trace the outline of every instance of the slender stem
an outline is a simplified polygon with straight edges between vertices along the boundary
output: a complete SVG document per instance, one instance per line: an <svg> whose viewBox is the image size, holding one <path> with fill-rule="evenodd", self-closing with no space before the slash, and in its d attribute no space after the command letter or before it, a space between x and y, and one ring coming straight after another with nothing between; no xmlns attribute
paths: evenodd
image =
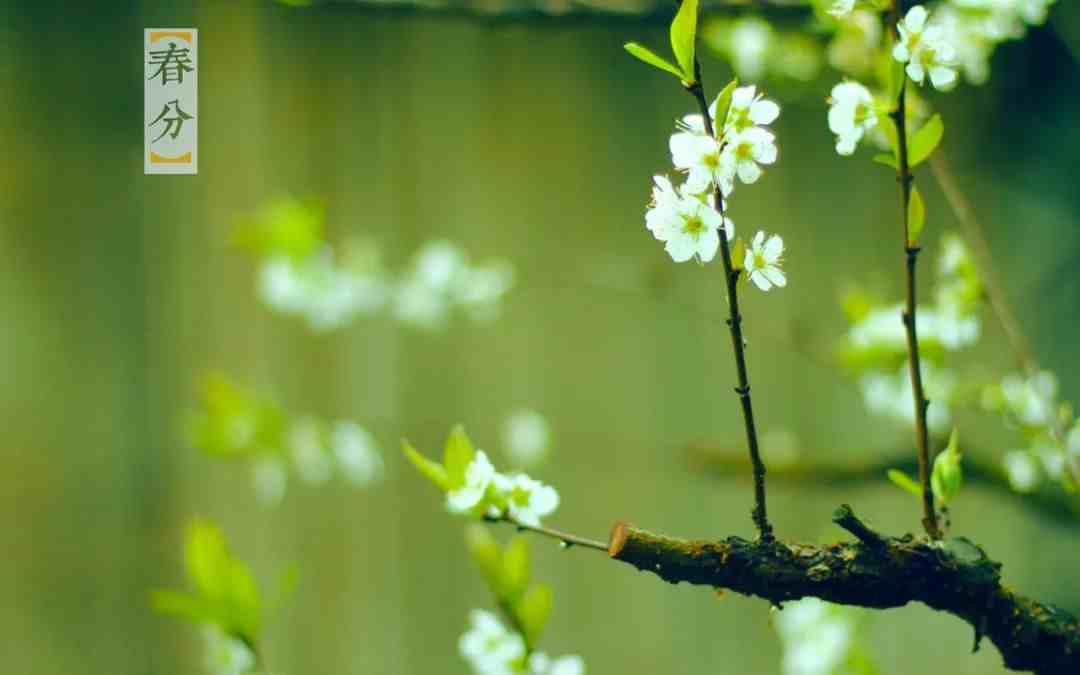
<svg viewBox="0 0 1080 675"><path fill-rule="evenodd" d="M926 398L923 383L917 329L916 263L920 248L911 242L908 224L908 216L913 182L908 155L906 112L906 99L907 77L905 72L898 97L897 106L891 116L896 125L898 143L897 158L897 179L900 186L902 231L905 256L906 284L906 304L901 316L905 327L909 357L909 370L912 387L918 462L919 481L922 487L923 525L928 535L935 540L942 537L937 521L931 482L931 463L927 417L929 402ZM903 10L903 0L897 0L894 4L894 26L899 23Z"/></svg>
<svg viewBox="0 0 1080 675"><path fill-rule="evenodd" d="M760 455L752 405L751 392L745 356L745 345L741 324L742 318L739 310L737 288L740 272L733 266L724 217L724 202L721 188L718 183L715 187L715 208L721 219L720 248L726 283L729 314L727 321L732 342L739 385L734 389L741 403L749 452L753 468L755 505L751 514L761 540L768 541L773 539L772 529L767 516L765 482L766 469ZM688 90L694 97L701 111L706 133L715 138L714 125L704 93L699 63L695 62L695 83L689 86Z"/></svg>
<svg viewBox="0 0 1080 675"><path fill-rule="evenodd" d="M520 531L527 531L558 540L567 548L578 546L608 552L608 544L597 540L590 539L544 526L538 525L528 525L514 519L508 515L485 519L491 522L504 522L512 525Z"/></svg>
<svg viewBox="0 0 1080 675"><path fill-rule="evenodd" d="M931 156L929 161L933 174L957 220L963 228L974 253L976 267L986 289L987 299L1004 331L1021 368L1030 375L1038 371L1038 365L1030 350L1028 340L1013 312L996 274L991 251L983 228L975 216L972 207L958 187L948 163L940 149Z"/></svg>

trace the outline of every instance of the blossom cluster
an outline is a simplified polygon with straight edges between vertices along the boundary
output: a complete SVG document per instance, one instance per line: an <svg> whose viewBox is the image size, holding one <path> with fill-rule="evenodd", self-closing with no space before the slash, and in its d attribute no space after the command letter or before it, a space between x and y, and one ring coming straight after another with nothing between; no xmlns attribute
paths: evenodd
<svg viewBox="0 0 1080 675"><path fill-rule="evenodd" d="M982 402L985 409L1003 415L1007 422L1018 429L1026 442L1026 447L1008 451L1002 458L1003 466L1013 488L1020 492L1031 492L1045 479L1072 489L1080 485L1080 420L1075 419L1070 405L1059 400L1058 378L1051 372L1044 370L1025 375L1011 373L983 389Z"/></svg>
<svg viewBox="0 0 1080 675"><path fill-rule="evenodd" d="M543 652L535 651L527 654L525 640L520 634L507 628L494 613L483 610L473 610L470 614L470 626L459 642L459 651L477 675L585 675L584 661L580 656L570 655L553 659Z"/></svg>
<svg viewBox="0 0 1080 675"><path fill-rule="evenodd" d="M646 213L646 226L656 239L665 243L665 249L675 262L684 262L696 257L702 263L711 261L716 255L722 235L730 241L734 236L735 224L722 214L726 208L725 199L733 193L737 182L748 184L756 183L763 174L762 166L774 164L778 156L774 133L767 127L779 117L779 106L761 95L753 85L732 88L734 83L718 96L708 108L709 124L701 114L688 115L678 122L669 143L673 166L686 175L685 183L676 187L666 176L655 176L651 203ZM741 260L733 262L745 269L750 279L763 290L786 285L786 278L780 267L783 250L783 240L775 234L767 238L763 232L759 232Z"/></svg>
<svg viewBox="0 0 1080 675"><path fill-rule="evenodd" d="M958 393L958 378L944 363L946 356L974 345L981 335L981 322L978 311L982 290L969 249L959 236L949 232L943 237L933 304L919 307L917 314L919 340L923 348L923 379L927 397L933 402L928 411L928 425L933 431L942 432L950 427L952 402ZM901 319L903 308L902 303L878 304L856 293L847 299L846 308L851 324L842 346L841 355L847 367L858 374L859 387L868 410L903 423L913 422L914 406L909 373L906 330Z"/></svg>
<svg viewBox="0 0 1080 675"><path fill-rule="evenodd" d="M357 239L348 243L343 261L338 263L327 245L314 254L298 260L288 256L275 256L264 261L259 272L259 295L267 306L282 313L302 317L317 331L328 331L345 325L357 317L373 315L389 306L394 317L406 323L429 329L442 327L454 307L462 307L473 319L482 320L497 316L500 301L514 284L514 269L507 261L495 260L479 265L471 264L462 250L449 241L431 241L421 248L406 271L396 279L387 272L373 243Z"/></svg>
<svg viewBox="0 0 1080 675"><path fill-rule="evenodd" d="M806 598L797 601L786 603L781 611L774 612L773 621L783 645L782 672L786 675L832 675L836 673L863 672L873 672L864 649L858 640L857 611L850 607L831 604L815 598Z"/></svg>
<svg viewBox="0 0 1080 675"><path fill-rule="evenodd" d="M447 492L446 504L449 512L463 514L478 514L496 518L506 516L522 524L535 526L540 524L540 519L554 512L559 505L559 495L554 488L524 474L505 475L497 472L484 451L478 450L465 470L463 483Z"/></svg>

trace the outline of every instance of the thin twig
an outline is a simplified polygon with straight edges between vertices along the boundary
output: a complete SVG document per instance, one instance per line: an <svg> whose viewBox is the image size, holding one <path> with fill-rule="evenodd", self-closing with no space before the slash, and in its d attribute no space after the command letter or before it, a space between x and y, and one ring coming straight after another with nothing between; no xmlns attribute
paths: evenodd
<svg viewBox="0 0 1080 675"><path fill-rule="evenodd" d="M608 545L604 542L583 537L541 525L529 525L516 520L505 514L498 517L485 517L490 522L503 522L511 525L520 531L527 531L558 540L562 543L565 548L577 546L608 552Z"/></svg>
<svg viewBox="0 0 1080 675"><path fill-rule="evenodd" d="M929 402L926 398L923 384L917 330L916 265L920 248L911 242L908 224L908 216L913 182L908 155L906 108L907 76L904 72L896 109L890 115L896 125L898 150L897 179L900 186L902 231L905 256L906 284L906 305L901 317L906 330L909 359L909 370L912 386L918 459L919 479L922 486L923 524L928 535L934 539L940 539L942 535L937 522L930 473L931 464L927 418ZM893 8L894 18L894 30L898 33L897 25L901 20L904 0L895 0Z"/></svg>
<svg viewBox="0 0 1080 675"><path fill-rule="evenodd" d="M734 389L741 402L749 452L753 466L755 501L752 516L760 537L764 542L773 539L772 529L767 517L765 483L766 470L760 455L753 413L750 386L745 356L745 345L741 325L742 319L738 304L737 286L740 273L733 266L724 217L722 188L718 183L715 187L715 208L720 217L721 229L719 234L721 255L726 281L729 315L727 322L730 331L738 378L738 386ZM694 97L701 111L706 133L715 139L714 125L704 93L699 63L695 60L695 83L689 86L688 90Z"/></svg>

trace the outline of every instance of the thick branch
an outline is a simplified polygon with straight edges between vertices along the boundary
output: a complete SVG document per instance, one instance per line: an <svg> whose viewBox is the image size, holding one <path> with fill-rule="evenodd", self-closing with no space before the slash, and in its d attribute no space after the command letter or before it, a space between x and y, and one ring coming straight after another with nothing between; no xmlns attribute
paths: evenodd
<svg viewBox="0 0 1080 675"><path fill-rule="evenodd" d="M738 303L738 282L740 273L733 265L724 216L724 201L721 187L717 182L714 194L715 208L720 217L721 229L719 235L721 256L725 277L729 314L727 321L730 333L737 373L738 385L735 389L742 409L749 453L753 469L755 496L755 504L752 515L761 540L770 540L773 535L767 516L765 482L766 470L760 454L753 412L750 386L745 356L745 343L742 333L742 319ZM703 118L705 131L709 136L717 138L704 93L699 63L695 60L695 83L687 89L695 98Z"/></svg>
<svg viewBox="0 0 1080 675"><path fill-rule="evenodd" d="M609 556L673 583L683 582L726 589L767 600L774 604L813 596L830 602L880 609L902 607L913 600L960 617L974 628L977 642L984 635L998 647L1008 668L1048 674L1074 674L1080 671L1080 628L1074 616L1018 595L1000 585L1000 564L992 561L975 545L961 538L932 543L907 536L900 538L882 536L857 519L848 507L841 507L833 518L860 541L818 546L770 541L748 541L734 536L720 541L689 541L653 534L621 522L616 524L610 537Z"/></svg>

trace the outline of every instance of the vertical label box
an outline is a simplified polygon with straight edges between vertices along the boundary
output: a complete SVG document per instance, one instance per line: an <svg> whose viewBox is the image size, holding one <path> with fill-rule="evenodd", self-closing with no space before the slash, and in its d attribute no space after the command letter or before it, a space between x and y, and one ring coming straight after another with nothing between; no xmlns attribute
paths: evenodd
<svg viewBox="0 0 1080 675"><path fill-rule="evenodd" d="M196 174L198 163L198 122L197 85L198 79L197 28L150 28L144 30L144 174Z"/></svg>

